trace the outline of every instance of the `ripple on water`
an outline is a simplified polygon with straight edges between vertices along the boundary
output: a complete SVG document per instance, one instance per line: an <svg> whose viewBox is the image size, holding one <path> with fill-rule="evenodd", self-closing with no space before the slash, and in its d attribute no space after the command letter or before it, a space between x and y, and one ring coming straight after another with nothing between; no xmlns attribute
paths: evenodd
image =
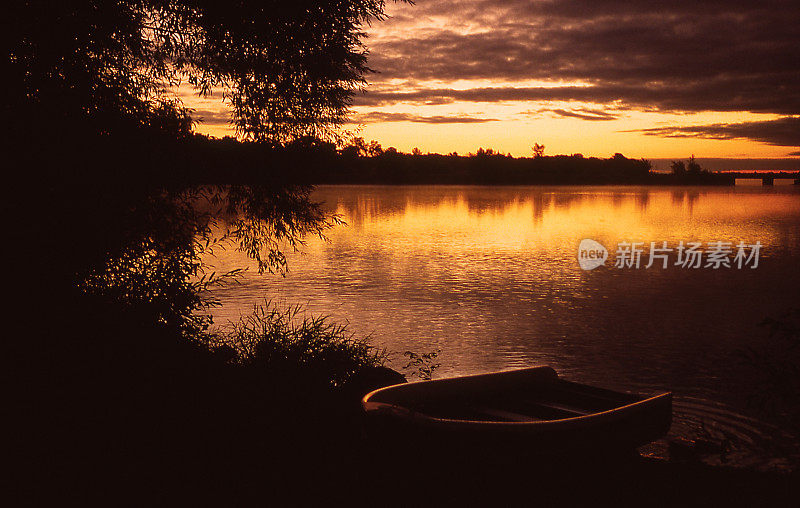
<svg viewBox="0 0 800 508"><path fill-rule="evenodd" d="M722 403L696 397L680 396L673 399L673 422L667 437L639 449L644 456L673 460L696 460L707 464L770 471L788 472L796 469L800 461L800 445L796 437L770 423L739 413Z"/></svg>

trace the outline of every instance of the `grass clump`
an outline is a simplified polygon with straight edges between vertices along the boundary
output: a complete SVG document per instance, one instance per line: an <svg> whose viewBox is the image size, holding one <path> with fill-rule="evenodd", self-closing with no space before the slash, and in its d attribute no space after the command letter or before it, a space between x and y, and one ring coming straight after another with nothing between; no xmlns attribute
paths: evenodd
<svg viewBox="0 0 800 508"><path fill-rule="evenodd" d="M228 361L257 369L283 379L303 379L305 384L309 383L336 388L342 387L363 369L384 365L387 356L385 351L368 343L369 337L359 338L349 331L347 325L334 322L327 316L311 316L299 305L281 307L268 300L262 305L256 305L252 314L243 317L226 331L213 336L210 345L217 353L228 357Z"/></svg>

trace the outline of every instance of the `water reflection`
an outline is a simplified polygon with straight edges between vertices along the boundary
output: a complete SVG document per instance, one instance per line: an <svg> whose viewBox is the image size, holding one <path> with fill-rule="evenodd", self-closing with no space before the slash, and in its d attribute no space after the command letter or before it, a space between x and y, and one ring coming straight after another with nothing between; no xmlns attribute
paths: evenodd
<svg viewBox="0 0 800 508"><path fill-rule="evenodd" d="M588 301L619 298L626 292L641 291L664 298L688 283L688 298L695 301L706 283L718 283L720 291L757 278L745 272L688 271L675 268L662 271L622 272L606 269L584 274L573 260L578 241L590 237L612 248L620 241L734 241L759 241L764 246L758 280L765 280L773 272L794 268L789 258L797 258L800 203L796 190L728 189L721 190L628 188L329 187L318 190L317 197L349 224L329 232L330 242L311 239L302 254L290 256L290 272L285 279L247 275L241 284L219 293L222 298L238 300L218 311L218 321L235 317L245 303L274 293L289 301L308 301L314 309L323 311L350 306L360 311L345 316L359 331L371 331L388 345L409 333L395 333L396 319L418 320L420 315L454 324L461 318L466 329L483 328L475 324L490 315L493 323L513 323L513 317L560 312L588 312ZM466 363L451 363L451 372L471 371L480 365L492 348L488 348ZM238 253L228 253L214 262L223 269L249 264ZM577 322L581 315L547 315L549 320ZM778 304L786 283L775 281L773 304ZM539 322L517 322L514 328L537 329ZM386 323L375 317L386 313L396 315ZM362 323L374 323L374 328L365 330ZM667 312L660 321L669 321L672 312ZM508 304L499 309L493 305L500 301ZM552 336L553 322L546 323ZM423 336L434 336L428 329ZM454 340L437 337L435 341Z"/></svg>
<svg viewBox="0 0 800 508"><path fill-rule="evenodd" d="M402 352L441 349L439 377L547 363L575 380L620 388L669 388L681 397L713 401L745 412L748 375L737 356L738 349L757 345L765 336L756 324L796 303L800 276L800 193L793 187L701 188L569 187L321 187L315 195L349 224L329 232L330 242L310 240L303 253L289 256L290 271L285 278L247 274L241 283L217 292L225 305L215 313L218 324L235 318L263 298L308 305L308 309L350 323L351 330L394 352L399 366ZM661 242L698 241L762 242L763 248L759 269L686 270L676 267L618 271L609 265L584 273L575 261L576 250L581 238L592 238L612 249L621 241ZM248 264L240 254L228 253L215 263L223 270Z"/></svg>

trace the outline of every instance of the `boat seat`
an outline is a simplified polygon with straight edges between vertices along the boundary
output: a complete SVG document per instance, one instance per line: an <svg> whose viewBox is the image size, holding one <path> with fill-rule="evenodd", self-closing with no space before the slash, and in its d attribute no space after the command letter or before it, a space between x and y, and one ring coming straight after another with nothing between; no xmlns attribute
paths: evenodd
<svg viewBox="0 0 800 508"><path fill-rule="evenodd" d="M543 401L539 400L534 402L533 401L523 404L515 404L507 402L504 404L500 404L504 409L487 408L483 407L477 409L485 412L488 409L498 416L502 414L507 415L509 421L544 421L564 419L588 415L593 413L591 410L583 408L577 408L573 406L553 401Z"/></svg>
<svg viewBox="0 0 800 508"><path fill-rule="evenodd" d="M480 413L506 421L523 422L527 422L542 421L542 419L531 416L495 408L483 407L475 407L474 409Z"/></svg>

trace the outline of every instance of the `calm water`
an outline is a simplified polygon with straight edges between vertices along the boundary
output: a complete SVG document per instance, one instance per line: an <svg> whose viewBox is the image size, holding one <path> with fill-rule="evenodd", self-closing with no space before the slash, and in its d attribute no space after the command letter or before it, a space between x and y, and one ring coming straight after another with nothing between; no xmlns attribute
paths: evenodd
<svg viewBox="0 0 800 508"><path fill-rule="evenodd" d="M395 353L393 366L402 368L402 352L441 350L436 378L548 363L567 378L613 388L644 390L669 389L676 393L674 435L693 437L704 430L716 437L727 435L736 442L734 463L771 463L773 441L788 442L747 406L752 374L742 363L739 352L768 340L758 323L798 305L800 282L800 189L796 187L675 188L651 187L442 187L339 186L318 188L315 196L331 211L340 214L348 225L330 230L328 243L311 238L302 253L290 256L287 277L258 275L244 256L230 252L213 262L218 269L251 266L239 284L215 292L225 305L214 312L217 324L236 319L265 298L289 304L303 303L312 314L330 314L359 335L371 334L373 342ZM687 269L672 265L678 256L672 252L669 267L644 269L650 241L676 246L681 241L762 243L758 268ZM607 265L583 272L575 258L580 239L592 238L610 249ZM613 267L618 242L645 241L645 252L640 270Z"/></svg>

